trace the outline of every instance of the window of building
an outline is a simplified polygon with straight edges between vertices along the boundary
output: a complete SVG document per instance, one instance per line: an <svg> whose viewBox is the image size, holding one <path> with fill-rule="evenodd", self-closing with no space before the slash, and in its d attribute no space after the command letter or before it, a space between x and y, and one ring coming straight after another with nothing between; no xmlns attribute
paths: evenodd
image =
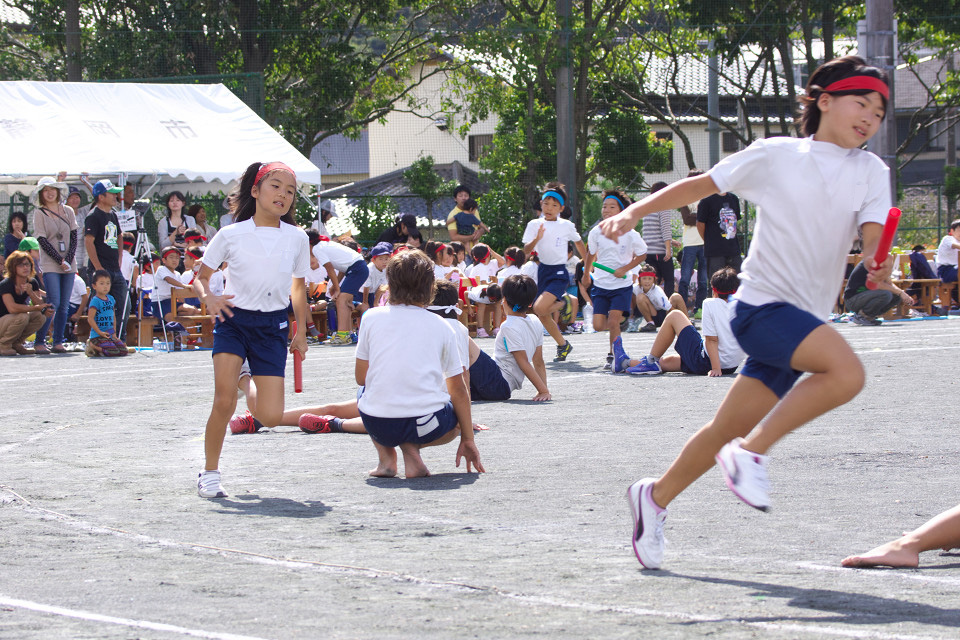
<svg viewBox="0 0 960 640"><path fill-rule="evenodd" d="M493 134L485 134L481 135L472 135L468 136L469 155L469 161L475 162L489 153L488 147L492 146L493 138Z"/></svg>

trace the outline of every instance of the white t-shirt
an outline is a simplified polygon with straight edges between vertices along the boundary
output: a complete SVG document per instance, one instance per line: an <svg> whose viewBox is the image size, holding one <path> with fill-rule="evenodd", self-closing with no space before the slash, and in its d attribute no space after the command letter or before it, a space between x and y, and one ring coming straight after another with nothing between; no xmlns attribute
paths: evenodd
<svg viewBox="0 0 960 640"><path fill-rule="evenodd" d="M128 251L121 251L121 260L120 269L123 276L129 287L135 264L133 256Z"/></svg>
<svg viewBox="0 0 960 640"><path fill-rule="evenodd" d="M489 286L490 285L484 285L472 287L466 290L466 294L467 298L470 302L484 304L493 304L489 298L485 293Z"/></svg>
<svg viewBox="0 0 960 640"><path fill-rule="evenodd" d="M525 317L515 316L508 316L501 326L495 341L494 358L512 392L518 390L522 387L525 376L511 352L524 351L531 363L537 349L543 346L543 326L536 316L529 314Z"/></svg>
<svg viewBox="0 0 960 640"><path fill-rule="evenodd" d="M536 284L538 280L538 263L530 261L531 262L525 262L520 268L521 274L526 275L532 279Z"/></svg>
<svg viewBox="0 0 960 640"><path fill-rule="evenodd" d="M150 297L157 302L171 299L171 295L172 285L164 279L170 277L180 281L180 274L167 268L165 265L161 265L157 270L155 274L155 293Z"/></svg>
<svg viewBox="0 0 960 640"><path fill-rule="evenodd" d="M437 264L434 264L434 270L435 278L439 280L453 279L447 277L451 272L456 271L456 268L452 266L445 267ZM455 280L459 280L458 276Z"/></svg>
<svg viewBox="0 0 960 640"><path fill-rule="evenodd" d="M310 269L309 242L305 232L298 227L281 222L279 227L257 227L251 219L223 227L211 241L205 252L204 259L207 264L218 265L225 261L229 263L230 277L226 281L225 294L235 296L232 300L235 306L246 310L273 311L285 309L289 302L292 278L305 277Z"/></svg>
<svg viewBox="0 0 960 640"><path fill-rule="evenodd" d="M467 275L469 277L474 278L480 283L487 282L492 278L496 278L498 267L498 263L494 260L491 259L487 264L477 263L468 268Z"/></svg>
<svg viewBox="0 0 960 640"><path fill-rule="evenodd" d="M143 273L138 277L137 284L137 289L146 293L150 294L153 290L155 282L155 278L153 273Z"/></svg>
<svg viewBox="0 0 960 640"><path fill-rule="evenodd" d="M671 309L671 304L663 289L658 285L653 285L648 292L644 292L639 282L633 285L633 292L635 296L644 295L650 300L656 310L663 310L667 311Z"/></svg>
<svg viewBox="0 0 960 640"><path fill-rule="evenodd" d="M709 298L704 300L702 307L702 336L716 336L718 340L718 351L721 369L736 368L744 359L745 355L735 338L730 325L735 309L736 302L732 300L724 300L720 298ZM703 355L707 355L705 348Z"/></svg>
<svg viewBox="0 0 960 640"><path fill-rule="evenodd" d="M224 271L218 270L212 274L209 280L209 293L219 296L223 295L225 287L225 279L226 279Z"/></svg>
<svg viewBox="0 0 960 640"><path fill-rule="evenodd" d="M369 275L363 287L369 289L368 293L375 293L378 288L386 284L386 276L385 271L380 271L371 261L368 265Z"/></svg>
<svg viewBox="0 0 960 640"><path fill-rule="evenodd" d="M180 276L181 282L186 285L191 285L194 281L202 265L202 262L198 260L195 265L193 269L185 270Z"/></svg>
<svg viewBox="0 0 960 640"><path fill-rule="evenodd" d="M457 334L444 319L420 307L404 305L390 305L370 309L363 315L355 358L369 362L365 382L365 389L358 401L360 411L373 416L389 418L406 418L428 415L441 409L450 399L446 386L446 379L461 374L465 365L459 354Z"/></svg>
<svg viewBox="0 0 960 640"><path fill-rule="evenodd" d="M313 247L313 254L318 260L321 266L329 262L337 272L344 273L355 263L363 260L362 256L357 252L344 245L334 242L324 242L322 241Z"/></svg>
<svg viewBox="0 0 960 640"><path fill-rule="evenodd" d="M534 249L539 257L541 264L550 265L565 265L568 259L568 242L580 241L581 237L577 231L575 226L571 221L560 218L551 222L542 217L529 221L526 227L522 239L524 245L534 240L541 226L545 227L544 236L535 244Z"/></svg>
<svg viewBox="0 0 960 640"><path fill-rule="evenodd" d="M457 338L457 348L459 356L463 364L464 368L469 368L469 342L470 338L468 328L459 319L451 318L441 318L451 326L456 334Z"/></svg>
<svg viewBox="0 0 960 640"><path fill-rule="evenodd" d="M322 267L315 269L310 269L305 277L305 281L309 283L318 284L325 282L328 277L327 271Z"/></svg>
<svg viewBox="0 0 960 640"><path fill-rule="evenodd" d="M595 262L614 269L619 268L631 262L637 256L646 254L647 246L642 237L636 230L631 230L616 240L611 239L603 235L599 226L595 226L588 234L588 252L595 257ZM593 282L599 288L610 290L621 289L630 286L630 280L617 277L600 269L594 267L592 271Z"/></svg>
<svg viewBox="0 0 960 640"><path fill-rule="evenodd" d="M752 306L784 301L825 319L834 306L846 265L846 256L860 226L868 222L884 224L891 204L889 169L875 154L858 149L846 149L831 143L805 138L776 137L756 141L747 148L720 161L708 173L721 192L732 192L758 205L757 219L748 257L744 260L738 299Z"/></svg>
<svg viewBox="0 0 960 640"><path fill-rule="evenodd" d="M511 265L503 268L497 273L497 277L498 283L502 284L507 278L514 275L518 275L522 274L521 268L511 264Z"/></svg>
<svg viewBox="0 0 960 640"><path fill-rule="evenodd" d="M79 306L82 301L83 295L87 294L87 288L85 283L81 277L77 276L74 279L69 304Z"/></svg>
<svg viewBox="0 0 960 640"><path fill-rule="evenodd" d="M954 244L959 243L954 237L948 234L941 241L938 247L936 255L936 262L938 266L943 265L947 265L958 266L958 250L954 248Z"/></svg>

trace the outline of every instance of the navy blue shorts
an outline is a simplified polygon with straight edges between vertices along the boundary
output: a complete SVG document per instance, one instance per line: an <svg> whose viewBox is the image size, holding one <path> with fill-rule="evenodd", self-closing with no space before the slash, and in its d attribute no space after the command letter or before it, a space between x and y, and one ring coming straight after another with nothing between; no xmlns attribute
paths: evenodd
<svg viewBox="0 0 960 640"><path fill-rule="evenodd" d="M548 293L554 296L558 300L562 299L565 293L569 283L569 276L565 264L555 265L550 265L538 264L538 296L544 293Z"/></svg>
<svg viewBox="0 0 960 640"><path fill-rule="evenodd" d="M813 315L787 303L772 303L756 306L737 301L734 316L731 322L731 328L741 347L748 357L740 374L759 380L781 398L789 391L803 372L791 368L790 361L799 344L812 332L824 323Z"/></svg>
<svg viewBox="0 0 960 640"><path fill-rule="evenodd" d="M166 315L171 312L171 308L172 298L167 298L169 299L159 301L157 304L159 304L160 312L160 318L165 318Z"/></svg>
<svg viewBox="0 0 960 640"><path fill-rule="evenodd" d="M449 401L445 406L435 413L420 417L402 418L387 418L371 416L360 411L360 416L367 432L374 441L384 447L395 447L404 443L427 444L436 440L457 427L458 421L452 405Z"/></svg>
<svg viewBox="0 0 960 640"><path fill-rule="evenodd" d="M286 310L264 312L236 308L232 308L233 316L217 322L214 331L213 354L222 353L231 353L247 360L252 376L269 376L284 377L287 357L288 316Z"/></svg>
<svg viewBox="0 0 960 640"><path fill-rule="evenodd" d="M369 276L369 268L363 260L359 260L350 266L346 272L343 280L340 285L340 289L341 293L352 293L357 303L362 301L361 291Z"/></svg>
<svg viewBox="0 0 960 640"><path fill-rule="evenodd" d="M477 360L469 367L471 400L504 401L511 397L511 390L500 369L493 358L481 350Z"/></svg>
<svg viewBox="0 0 960 640"><path fill-rule="evenodd" d="M683 328L677 337L674 347L681 359L680 369L684 373L695 375L707 375L712 368L709 357L706 352L704 339L694 326L690 325ZM721 369L723 374L730 374L735 372L737 367Z"/></svg>
<svg viewBox="0 0 960 640"><path fill-rule="evenodd" d="M947 264L938 266L937 272L938 276L943 283L954 283L958 281L958 267L951 265L945 265Z"/></svg>
<svg viewBox="0 0 960 640"><path fill-rule="evenodd" d="M625 315L629 315L631 309L632 295L632 286L629 285L623 288L611 290L602 288L592 285L590 289L590 294L595 315L606 315L612 310L620 311Z"/></svg>

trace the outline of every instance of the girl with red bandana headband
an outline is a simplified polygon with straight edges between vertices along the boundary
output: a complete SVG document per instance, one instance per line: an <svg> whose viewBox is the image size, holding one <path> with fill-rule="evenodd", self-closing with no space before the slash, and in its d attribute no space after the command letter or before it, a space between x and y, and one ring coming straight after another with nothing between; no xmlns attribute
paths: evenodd
<svg viewBox="0 0 960 640"><path fill-rule="evenodd" d="M767 451L786 434L858 395L866 379L861 362L840 334L824 321L832 310L844 273L847 252L859 230L862 234L864 262L874 283L883 281L891 272L893 257L878 265L873 258L891 203L889 169L880 158L860 148L877 132L885 116L889 93L886 74L854 55L826 62L812 74L800 103L803 138L778 137L760 140L721 161L706 174L681 180L646 198L601 223L604 234L614 238L633 228L639 219L658 210L677 208L716 193L734 192L757 205L758 215L748 256L744 263L731 324L734 336L748 358L712 420L691 437L669 469L660 478L645 478L631 485L627 492L633 519L633 549L644 568L659 568L663 555L663 524L669 502L718 462L727 485L744 503L766 512L770 507ZM804 371L813 374L796 384Z"/></svg>
<svg viewBox="0 0 960 640"><path fill-rule="evenodd" d="M205 251L204 262L193 285L210 314L218 318L214 333L213 359L215 387L213 405L206 425L205 442L206 463L198 481L199 496L209 498L227 497L221 483L219 460L228 423L234 433L252 432L279 424L284 408L284 377L286 362L288 326L288 304L292 303L298 329L288 350L307 354L306 330L308 316L305 277L310 270L310 249L306 233L296 226L293 216L297 191L296 177L292 169L280 162L266 164L255 163L248 167L231 199L236 206L236 222L218 232ZM237 403L239 378L244 360L248 364L257 401L251 410L231 419ZM230 274L222 296L210 293L210 279L216 266L228 261Z"/></svg>

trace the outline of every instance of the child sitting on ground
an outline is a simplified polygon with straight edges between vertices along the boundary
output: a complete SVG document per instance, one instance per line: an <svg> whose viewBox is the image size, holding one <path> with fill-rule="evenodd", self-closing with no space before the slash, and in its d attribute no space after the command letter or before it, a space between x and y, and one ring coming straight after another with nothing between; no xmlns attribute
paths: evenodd
<svg viewBox="0 0 960 640"><path fill-rule="evenodd" d="M739 276L734 268L727 266L715 272L710 281L714 296L704 301L702 308L703 334L698 333L684 311L675 309L668 313L648 355L638 360L631 360L624 351L621 337L614 342L614 373L625 372L633 374L659 374L665 372L677 372L714 377L734 373L745 355L734 337L730 325L735 303L728 298L739 288ZM665 352L675 340L676 356L664 356Z"/></svg>
<svg viewBox="0 0 960 640"><path fill-rule="evenodd" d="M356 382L363 387L357 402L362 421L377 450L379 463L369 474L376 477L394 477L397 473L397 446L402 451L406 478L426 476L430 473L419 454L423 447L447 444L459 435L460 442L456 455L456 466L465 457L467 472L485 472L473 435L469 393L462 376L463 365L458 354L456 333L448 324L424 309L433 299L436 280L433 276L433 263L423 252L410 250L393 257L387 265L387 277L390 289L390 305L368 310L361 325L356 355ZM411 360L410 353L417 354L416 360Z"/></svg>
<svg viewBox="0 0 960 640"><path fill-rule="evenodd" d="M477 338L487 338L495 336L498 332L501 320L501 311L499 303L502 298L501 287L497 283L472 287L466 291L467 301L476 305Z"/></svg>
<svg viewBox="0 0 960 640"><path fill-rule="evenodd" d="M88 322L91 331L86 350L86 355L90 357L101 356L127 356L128 352L125 343L116 336L115 327L115 308L116 302L113 296L109 294L112 283L111 274L104 270L97 270L92 277L94 295L91 297L88 310Z"/></svg>
<svg viewBox="0 0 960 640"><path fill-rule="evenodd" d="M525 378L530 380L537 392L533 401L546 401L551 399L542 352L543 348L543 326L535 315L528 315L532 310L532 305L537 298L537 286L530 277L515 274L504 281L502 307L507 316L502 326L495 344L494 358L479 350L471 354L470 375L470 387L473 400L508 400L513 392L520 389Z"/></svg>
<svg viewBox="0 0 960 640"><path fill-rule="evenodd" d="M656 274L653 267L647 263L641 263L638 281L633 290L637 308L640 312L646 324L639 328L639 332L656 332L657 328L663 324L668 312L675 309L687 314L687 307L681 296L675 293L668 298L662 288L656 284Z"/></svg>

